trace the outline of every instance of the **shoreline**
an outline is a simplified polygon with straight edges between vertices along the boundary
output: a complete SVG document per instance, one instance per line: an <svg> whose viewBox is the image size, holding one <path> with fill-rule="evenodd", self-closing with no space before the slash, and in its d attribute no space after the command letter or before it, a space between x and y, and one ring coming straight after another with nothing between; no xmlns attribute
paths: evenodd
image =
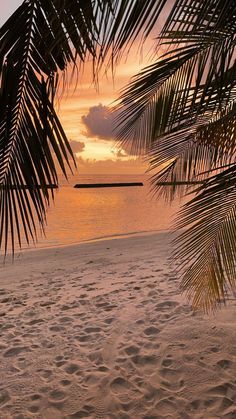
<svg viewBox="0 0 236 419"><path fill-rule="evenodd" d="M112 239L54 248L22 252L13 264L8 262L0 267L0 405L2 418L47 419L97 418L118 419L170 418L177 419L234 418L236 414L235 400L236 396L235 370L236 362L236 348L235 326L236 304L232 302L216 314L207 316L197 312L193 313L190 306L178 290L178 281L171 259L171 233L163 232L155 234Z"/></svg>
<svg viewBox="0 0 236 419"><path fill-rule="evenodd" d="M37 242L35 246L31 245L28 247L24 247L15 249L15 254L19 254L24 252L28 252L35 251L51 249L64 248L74 246L79 246L83 244L95 243L97 242L115 240L132 238L133 237L151 236L160 234L164 233L169 234L175 234L174 230L168 229L162 229L160 230L151 230L137 231L125 233L115 234L113 235L99 236L89 239L84 239L80 241L62 244L48 245L37 247ZM7 257L11 257L11 253L7 253ZM0 258L5 257L0 253Z"/></svg>
<svg viewBox="0 0 236 419"><path fill-rule="evenodd" d="M83 257L90 259L95 256L105 253L114 247L118 249L123 250L132 246L142 255L143 245L147 249L151 251L154 243L155 243L160 252L163 244L162 238L164 238L164 246L169 246L174 232L163 230L164 231L152 232L142 232L126 235L115 236L98 239L84 241L79 243L48 247L23 249L19 252L15 252L14 260L10 254L8 254L4 262L4 256L0 255L0 286L3 279L3 275L11 272L11 276L15 275L22 270L22 276L25 269L25 265L27 265L29 270L40 271L42 270L42 259L44 262L44 269L47 269L47 263L50 268L59 260L69 266L70 262L76 263L76 258L78 258L78 262L83 262ZM127 255L127 260L129 259L129 255Z"/></svg>

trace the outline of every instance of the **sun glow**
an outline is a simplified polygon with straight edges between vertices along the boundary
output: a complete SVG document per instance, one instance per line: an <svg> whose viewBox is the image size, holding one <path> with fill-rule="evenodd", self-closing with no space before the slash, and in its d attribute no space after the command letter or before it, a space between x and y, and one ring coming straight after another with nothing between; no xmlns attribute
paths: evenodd
<svg viewBox="0 0 236 419"><path fill-rule="evenodd" d="M112 76L111 71L107 74L99 75L99 89L92 83L92 62L86 63L77 84L74 77L62 96L59 105L59 113L61 122L69 140L72 141L84 142L84 149L80 152L76 153L77 158L86 165L86 162L97 161L105 162L107 161L117 163L115 171L122 173L125 161L127 166L131 165L128 171L137 173L137 168L140 164L140 173L142 173L146 167L141 161L134 164L134 158L123 152L119 154L115 144L114 138L96 138L96 136L89 136L83 123L82 117L87 115L92 107L100 105L103 106L111 106L118 97L121 90L128 82L132 76L138 72L146 64L140 60L140 56L134 48L134 52L130 52L128 59L116 66L114 77ZM73 71L69 69L68 72Z"/></svg>

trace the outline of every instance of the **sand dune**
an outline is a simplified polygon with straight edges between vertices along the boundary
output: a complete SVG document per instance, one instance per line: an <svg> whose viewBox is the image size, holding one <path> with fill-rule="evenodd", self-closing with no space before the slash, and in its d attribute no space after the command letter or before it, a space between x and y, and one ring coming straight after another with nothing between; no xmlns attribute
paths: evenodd
<svg viewBox="0 0 236 419"><path fill-rule="evenodd" d="M236 418L236 346L235 323L236 305L234 301L215 316L205 316L193 312L178 291L178 283L170 257L170 237L166 232L154 235L106 241L54 249L26 252L17 257L14 265L8 264L0 269L0 419L16 419L39 418L49 419L72 418L152 419L157 418L191 419Z"/></svg>

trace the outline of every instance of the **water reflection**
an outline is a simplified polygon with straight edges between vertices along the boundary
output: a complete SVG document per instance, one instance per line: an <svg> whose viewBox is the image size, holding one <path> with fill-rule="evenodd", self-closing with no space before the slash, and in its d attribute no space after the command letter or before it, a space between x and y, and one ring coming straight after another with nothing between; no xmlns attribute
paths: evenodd
<svg viewBox="0 0 236 419"><path fill-rule="evenodd" d="M180 205L176 204L171 207L167 206L163 200L159 200L151 198L149 183L143 177L126 175L113 176L81 176L71 177L68 183L62 180L60 188L55 197L55 202L48 211L46 233L46 237L38 237L37 247L45 247L70 244L88 240L138 232L161 230L170 229L172 217ZM105 188L97 189L74 189L73 185L78 182L82 183L95 182L123 182L126 181L144 181L144 187Z"/></svg>

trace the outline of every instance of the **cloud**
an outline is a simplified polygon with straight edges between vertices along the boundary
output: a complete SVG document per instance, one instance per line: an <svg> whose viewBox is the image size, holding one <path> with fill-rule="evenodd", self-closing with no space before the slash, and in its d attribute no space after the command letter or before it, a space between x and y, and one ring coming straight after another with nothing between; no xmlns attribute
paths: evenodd
<svg viewBox="0 0 236 419"><path fill-rule="evenodd" d="M115 111L111 112L111 109L107 106L101 104L94 106L90 107L88 112L85 116L84 114L81 119L85 127L86 131L82 134L89 138L95 138L108 141L114 141L117 131L115 128L116 123L115 121L121 111ZM123 144L114 154L118 158L122 158L130 156L135 156L136 154L132 149L132 147L128 144Z"/></svg>
<svg viewBox="0 0 236 419"><path fill-rule="evenodd" d="M84 133L87 137L94 137L99 138L105 140L113 140L116 134L115 127L115 117L117 116L117 112L111 112L109 107L99 104L100 105L90 107L87 115L83 115L81 119L86 129Z"/></svg>
<svg viewBox="0 0 236 419"><path fill-rule="evenodd" d="M76 153L80 153L84 151L85 147L85 143L81 141L71 140L70 141L70 145L72 149L73 152Z"/></svg>

